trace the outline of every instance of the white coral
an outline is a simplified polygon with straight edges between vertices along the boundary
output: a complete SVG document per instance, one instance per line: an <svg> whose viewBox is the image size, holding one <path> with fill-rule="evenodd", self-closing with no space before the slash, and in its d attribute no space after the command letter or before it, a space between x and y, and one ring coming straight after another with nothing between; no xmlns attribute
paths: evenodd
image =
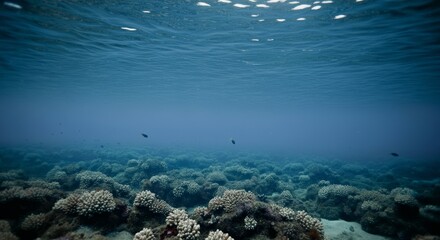
<svg viewBox="0 0 440 240"><path fill-rule="evenodd" d="M312 217L309 215L304 211L298 211L296 212L295 213L295 220L300 223L300 224L306 231L315 230L323 237L324 235L324 231L322 223L317 219Z"/></svg>
<svg viewBox="0 0 440 240"><path fill-rule="evenodd" d="M171 212L170 212L166 218L166 222L168 226L177 226L180 222L189 218L185 210L177 209L175 209Z"/></svg>
<svg viewBox="0 0 440 240"><path fill-rule="evenodd" d="M247 216L246 216L244 220L245 226L244 226L246 230L251 230L255 229L256 225L257 227L257 222L254 218Z"/></svg>
<svg viewBox="0 0 440 240"><path fill-rule="evenodd" d="M206 207L196 207L193 211L193 215L196 216L201 216L199 217L206 216L208 212L208 208Z"/></svg>
<svg viewBox="0 0 440 240"><path fill-rule="evenodd" d="M55 204L53 208L53 210L56 210L64 212L66 214L70 214L72 215L77 213L77 207L80 196L81 195L73 194L72 194L67 197L68 198L58 200Z"/></svg>
<svg viewBox="0 0 440 240"><path fill-rule="evenodd" d="M133 239L134 240L155 240L155 237L151 229L147 228L145 228L140 231L136 233Z"/></svg>
<svg viewBox="0 0 440 240"><path fill-rule="evenodd" d="M253 204L256 200L256 196L251 192L250 192L243 190L227 190L223 193L222 197L215 197L211 199L208 205L209 208L215 210L222 209L222 208L227 212L234 212L238 206L246 204Z"/></svg>
<svg viewBox="0 0 440 240"><path fill-rule="evenodd" d="M199 237L200 233L200 225L194 220L189 218L187 214L184 210L179 209L175 209L171 212L170 212L166 218L166 222L168 226L177 226L178 233L177 238L178 236L180 240L191 240L196 239Z"/></svg>
<svg viewBox="0 0 440 240"><path fill-rule="evenodd" d="M193 240L197 239L200 235L200 226L195 220L191 219L185 219L187 220L180 221L177 227L178 232L177 237L179 237L180 240Z"/></svg>
<svg viewBox="0 0 440 240"><path fill-rule="evenodd" d="M211 231L210 230L208 237L204 239L207 240L234 240L233 238L228 235L230 234L224 233L220 230L217 229L215 232Z"/></svg>
<svg viewBox="0 0 440 240"><path fill-rule="evenodd" d="M150 191L146 190L145 191L139 192L136 196L133 205L138 208L146 208L155 213L168 214L171 210L172 212L172 207L169 205L164 201L157 198L155 194Z"/></svg>
<svg viewBox="0 0 440 240"><path fill-rule="evenodd" d="M77 210L78 214L83 216L90 217L94 215L113 211L116 206L113 196L109 191L105 190L96 191L86 192L82 194L78 200Z"/></svg>
<svg viewBox="0 0 440 240"><path fill-rule="evenodd" d="M292 209L285 207L280 208L279 206L275 205L271 205L272 208L277 209L278 209L280 215L284 218L290 221L295 220L296 214Z"/></svg>

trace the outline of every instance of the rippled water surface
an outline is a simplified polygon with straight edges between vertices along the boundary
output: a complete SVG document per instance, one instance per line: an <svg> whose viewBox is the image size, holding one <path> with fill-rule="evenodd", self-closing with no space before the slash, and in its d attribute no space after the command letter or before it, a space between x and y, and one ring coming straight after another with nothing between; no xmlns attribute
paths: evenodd
<svg viewBox="0 0 440 240"><path fill-rule="evenodd" d="M336 106L349 105L356 109L366 106L373 108L409 109L401 115L411 117L413 108L422 109L423 119L438 119L440 104L440 10L438 2L433 0L409 1L385 0L284 1L240 0L222 1L206 0L202 2L186 0L142 1L52 1L48 0L28 1L6 0L0 8L0 88L2 108L6 113L13 112L18 102L26 106L24 112L29 110L31 104L48 99L53 103L102 102L108 105L131 103L135 113L143 103L155 106L200 106L211 111L217 107L241 112L245 109L258 109L262 111L276 108L285 115L294 107L331 105ZM419 126L431 129L419 131L437 134L440 130L430 123ZM431 136L424 139L439 145L438 138ZM3 128L9 128L10 124L5 122ZM45 103L38 107L44 109Z"/></svg>

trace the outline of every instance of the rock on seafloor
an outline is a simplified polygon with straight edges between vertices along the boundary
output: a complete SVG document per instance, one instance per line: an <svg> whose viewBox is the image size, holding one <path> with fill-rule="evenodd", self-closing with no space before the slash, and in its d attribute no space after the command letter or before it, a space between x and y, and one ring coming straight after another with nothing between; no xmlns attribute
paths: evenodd
<svg viewBox="0 0 440 240"><path fill-rule="evenodd" d="M354 239L359 240L387 240L391 239L382 236L371 234L363 231L360 224L355 222L349 222L342 220L332 220L320 219L324 227L325 240L350 240Z"/></svg>

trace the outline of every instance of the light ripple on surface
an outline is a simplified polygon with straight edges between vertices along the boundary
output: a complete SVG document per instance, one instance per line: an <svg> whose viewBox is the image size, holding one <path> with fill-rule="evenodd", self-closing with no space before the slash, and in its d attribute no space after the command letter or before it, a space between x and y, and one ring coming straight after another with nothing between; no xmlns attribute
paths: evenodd
<svg viewBox="0 0 440 240"><path fill-rule="evenodd" d="M311 7L311 5L309 4L301 4L293 8L291 9L293 10L301 10L306 9Z"/></svg>
<svg viewBox="0 0 440 240"><path fill-rule="evenodd" d="M22 9L22 6L16 3L5 1L4 4L6 6L12 8L18 9Z"/></svg>
<svg viewBox="0 0 440 240"><path fill-rule="evenodd" d="M239 8L247 8L251 6L249 5L236 3L236 4L233 5L234 7Z"/></svg>
<svg viewBox="0 0 440 240"><path fill-rule="evenodd" d="M2 20L0 44L0 90L2 94L13 91L60 92L78 92L92 95L97 92L108 95L116 90L121 93L130 93L134 96L147 95L163 99L186 93L199 96L201 100L215 92L222 99L232 97L238 101L260 102L284 100L288 103L294 100L313 101L318 96L330 96L329 99L367 102L382 99L393 101L440 98L439 72L435 66L440 65L438 41L440 13L434 1L365 1L361 3L354 1L338 1L322 7L320 11L288 11L298 5L287 5L292 2L275 2L267 9L252 7L241 9L211 1L212 7L205 11L196 5L196 1L127 2L123 4L108 4L104 2L79 0L74 3L65 1L56 6L47 1L36 1L32 4L27 4L19 11L12 7L4 7L0 14ZM334 21L335 16L344 14L348 16ZM198 86L198 93L192 91L192 86ZM252 89L252 94L239 90ZM275 19L287 19L281 24ZM262 4L267 1L257 1Z"/></svg>
<svg viewBox="0 0 440 240"><path fill-rule="evenodd" d="M206 7L210 7L211 5L205 2L197 2L197 6Z"/></svg>

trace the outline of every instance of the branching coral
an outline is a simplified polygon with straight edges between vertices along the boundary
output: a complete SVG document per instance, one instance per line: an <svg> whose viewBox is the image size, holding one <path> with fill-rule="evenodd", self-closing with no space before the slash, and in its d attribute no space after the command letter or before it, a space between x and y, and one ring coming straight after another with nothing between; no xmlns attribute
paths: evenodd
<svg viewBox="0 0 440 240"><path fill-rule="evenodd" d="M113 196L109 191L105 190L97 191L86 192L81 195L78 200L77 209L77 213L82 216L89 217L99 214L104 213L110 212L114 210L116 206Z"/></svg>
<svg viewBox="0 0 440 240"><path fill-rule="evenodd" d="M175 209L171 212L170 212L166 218L166 224L169 226L173 226L171 225L177 226L180 222L185 220L189 218L187 214L184 210L179 209Z"/></svg>
<svg viewBox="0 0 440 240"><path fill-rule="evenodd" d="M197 239L200 235L200 226L195 220L191 219L186 219L184 220L179 222L179 224L177 226L178 233L177 236L182 240L193 240Z"/></svg>
<svg viewBox="0 0 440 240"><path fill-rule="evenodd" d="M147 190L140 192L136 195L133 205L137 208L145 208L151 211L151 212L163 214L167 214L172 211L173 208L164 201L157 198L155 194Z"/></svg>
<svg viewBox="0 0 440 240"><path fill-rule="evenodd" d="M201 217L206 216L208 212L208 208L206 207L196 207L193 211L193 215L197 217Z"/></svg>
<svg viewBox="0 0 440 240"><path fill-rule="evenodd" d="M63 213L73 215L77 213L77 208L80 196L81 195L75 194L70 194L67 198L58 200L55 204L53 208L55 210L62 211Z"/></svg>
<svg viewBox="0 0 440 240"><path fill-rule="evenodd" d="M55 196L57 192L53 189L38 187L30 187L26 188L18 187L13 187L8 189L7 189L0 192L0 202L5 202L10 201L15 199L32 200L38 201L41 200Z"/></svg>
<svg viewBox="0 0 440 240"><path fill-rule="evenodd" d="M314 218L309 215L304 211L295 211L289 208L283 208L279 207L276 205L271 205L272 209L278 210L279 214L286 220L296 222L300 224L302 228L308 232L316 232L321 238L319 239L323 239L324 233L323 225L322 224L318 219Z"/></svg>
<svg viewBox="0 0 440 240"><path fill-rule="evenodd" d="M182 197L185 191L184 187L182 186L178 186L174 188L172 192L172 193L175 198L179 198Z"/></svg>
<svg viewBox="0 0 440 240"><path fill-rule="evenodd" d="M204 239L207 240L234 240L233 238L228 235L230 234L224 233L220 230L217 229L217 230L213 232L214 231L209 232L208 236Z"/></svg>
<svg viewBox="0 0 440 240"><path fill-rule="evenodd" d="M112 179L106 175L100 172L88 171L84 171L82 172L77 174L75 178L80 184L80 188L82 188L86 189L90 187L96 186L100 186L103 184L107 184L111 185L112 181Z"/></svg>
<svg viewBox="0 0 440 240"><path fill-rule="evenodd" d="M382 210L383 208L383 206L379 203L375 201L367 200L368 201L364 201L361 205L361 209L365 211L372 211L376 212Z"/></svg>
<svg viewBox="0 0 440 240"><path fill-rule="evenodd" d="M323 239L324 233L323 226L321 222L317 219L312 217L309 215L304 211L296 211L295 214L296 212L295 220L300 223L301 226L307 231L316 230L322 237Z"/></svg>
<svg viewBox="0 0 440 240"><path fill-rule="evenodd" d="M79 182L81 188L86 189L99 187L109 191L118 196L122 196L130 194L131 189L128 185L124 185L117 182L110 177L100 172L88 171L84 171L76 175L75 179Z"/></svg>
<svg viewBox="0 0 440 240"><path fill-rule="evenodd" d="M255 229L256 225L257 227L257 222L254 218L247 216L246 216L244 220L244 228L247 230L251 230Z"/></svg>
<svg viewBox="0 0 440 240"><path fill-rule="evenodd" d="M188 193L193 195L199 193L200 189L201 191L201 186L195 182L193 181L186 181L183 183L186 187L186 189Z"/></svg>
<svg viewBox="0 0 440 240"><path fill-rule="evenodd" d="M46 215L43 213L39 214L31 214L24 219L21 225L21 229L27 231L34 231L39 229L44 226L47 222L46 221Z"/></svg>
<svg viewBox="0 0 440 240"><path fill-rule="evenodd" d="M166 188L170 181L171 181L169 177L166 175L154 175L156 176L152 176L149 180L152 185L156 188L158 189L162 189Z"/></svg>
<svg viewBox="0 0 440 240"><path fill-rule="evenodd" d="M403 206L416 207L418 206L418 203L416 199L411 195L402 194L398 194L394 196L394 201L395 203Z"/></svg>
<svg viewBox="0 0 440 240"><path fill-rule="evenodd" d="M200 225L194 220L189 218L187 214L184 210L176 209L169 213L169 214L166 219L167 226L177 226L177 237L182 240L193 240L198 238L200 234Z"/></svg>
<svg viewBox="0 0 440 240"><path fill-rule="evenodd" d="M211 199L208 205L208 208L213 210L224 209L226 213L227 212L233 212L238 209L237 208L246 204L252 205L256 201L256 197L253 193L245 191L246 190L227 190L223 193L222 197L215 197Z"/></svg>
<svg viewBox="0 0 440 240"><path fill-rule="evenodd" d="M133 239L134 240L154 240L155 238L155 237L151 229L147 228L145 228L140 231L136 233Z"/></svg>
<svg viewBox="0 0 440 240"><path fill-rule="evenodd" d="M325 186L320 189L318 193L318 198L324 200L330 197L348 197L349 195L353 195L359 192L360 191L356 188L352 186L346 185L341 185L335 184L333 185Z"/></svg>

